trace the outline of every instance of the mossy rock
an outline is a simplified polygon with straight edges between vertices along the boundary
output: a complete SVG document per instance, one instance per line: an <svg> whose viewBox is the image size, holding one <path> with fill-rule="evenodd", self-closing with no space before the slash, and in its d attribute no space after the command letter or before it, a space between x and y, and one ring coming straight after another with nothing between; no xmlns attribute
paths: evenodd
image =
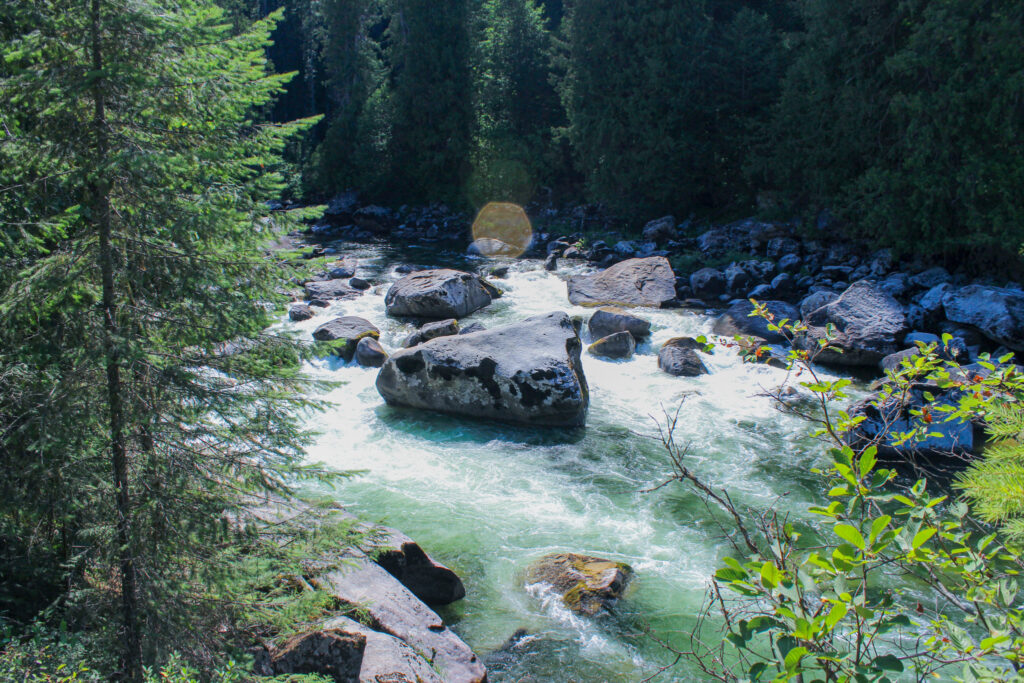
<svg viewBox="0 0 1024 683"><path fill-rule="evenodd" d="M379 339L380 331L371 323L364 319L352 316L348 316L333 320L317 328L313 333L313 337L318 341L323 342L332 354L339 356L347 362L352 360L358 344L361 339L368 337Z"/></svg>
<svg viewBox="0 0 1024 683"><path fill-rule="evenodd" d="M630 565L601 558L571 553L546 555L528 569L526 579L528 584L543 583L548 584L563 597L564 604L573 611L590 616L595 616L609 609L624 593L634 573Z"/></svg>

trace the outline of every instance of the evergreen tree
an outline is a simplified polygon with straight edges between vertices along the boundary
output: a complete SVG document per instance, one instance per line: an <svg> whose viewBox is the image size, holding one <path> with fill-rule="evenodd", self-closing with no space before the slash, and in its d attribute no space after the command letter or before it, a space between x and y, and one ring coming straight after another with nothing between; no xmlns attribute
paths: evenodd
<svg viewBox="0 0 1024 683"><path fill-rule="evenodd" d="M120 674L137 680L143 665L178 647L198 658L207 657L225 615L209 608L230 572L212 559L233 535L226 521L245 502L244 493L272 490L287 494L292 476L315 473L300 466L302 437L295 412L308 405L295 372L298 349L288 340L265 336L278 276L257 249L272 234L260 202L281 189L281 176L272 170L287 139L314 123L259 124L252 115L280 92L288 76L266 76L264 51L278 14L235 36L229 35L223 11L202 0L186 0L169 7L129 0L12 0L0 8L0 26L12 27L0 61L3 138L0 147L0 256L4 291L0 308L0 450L4 454L0 532L64 573L60 578L65 611L94 628L117 624L108 634L121 644Z"/></svg>
<svg viewBox="0 0 1024 683"><path fill-rule="evenodd" d="M564 170L558 160L558 149L552 139L552 126L562 124L563 115L551 79L551 37L545 27L541 8L531 0L485 0L479 12L474 67L476 126L473 176L470 192L471 198L477 206L490 201L510 201L525 203L532 198L539 182L553 183Z"/></svg>
<svg viewBox="0 0 1024 683"><path fill-rule="evenodd" d="M470 56L470 0L439 0L427 3L420 0L392 0L392 13L388 30L390 75L390 188L401 201L459 200L464 195L469 169L473 114Z"/></svg>
<svg viewBox="0 0 1024 683"><path fill-rule="evenodd" d="M312 161L315 188L328 193L353 186L371 190L379 188L384 179L381 172L389 166L386 162L388 134L387 94L379 43L371 34L372 29L381 22L381 9L378 2L370 0L328 0L320 6L322 34L319 38L321 57L327 79L326 87L330 102L330 123Z"/></svg>
<svg viewBox="0 0 1024 683"><path fill-rule="evenodd" d="M702 87L709 46L709 21L702 1L639 0L628 4L613 0L595 0L570 4L567 29L568 70L561 89L569 120L568 134L592 196L633 212L656 212L681 210L700 201L711 152L708 136L708 92Z"/></svg>

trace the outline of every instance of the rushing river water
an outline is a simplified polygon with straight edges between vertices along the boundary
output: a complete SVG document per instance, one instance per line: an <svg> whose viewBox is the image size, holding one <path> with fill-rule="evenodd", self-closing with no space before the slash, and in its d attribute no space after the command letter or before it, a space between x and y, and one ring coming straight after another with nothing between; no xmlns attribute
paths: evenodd
<svg viewBox="0 0 1024 683"><path fill-rule="evenodd" d="M310 421L321 433L309 457L343 470L365 470L362 476L341 486L334 495L353 513L400 529L417 540L432 556L456 570L466 583L467 598L440 612L468 644L485 659L520 628L532 637L511 653L488 658L491 681L640 681L674 658L643 631L648 626L659 638L683 647L704 601L707 579L729 547L702 501L680 483L647 492L670 477L670 462L658 439L655 419L683 403L676 436L689 445L689 465L709 481L728 490L738 503L800 512L819 495L812 467L821 463L822 446L810 438L808 423L779 413L761 392L778 386L787 377L784 371L742 363L733 350L720 347L705 361L712 374L697 378L674 378L657 369L657 348L670 337L710 334L712 317L685 309L641 312L652 322L652 336L629 361L605 361L584 353L583 362L592 397L586 428L533 430L388 407L375 389L376 371L327 359L311 364L309 374L340 383L326 397L333 405ZM636 570L635 579L615 615L594 621L572 616L555 600L524 588L522 574L533 560L552 552L580 552L626 562ZM285 325L308 335L317 326L338 315L359 315L379 326L384 348L395 349L414 327L384 316L384 297L399 263L436 264L475 270L488 262L413 250L400 255L379 247L356 247L360 274L376 286L357 300L336 302L313 320ZM548 273L535 261L516 261L506 279L495 281L506 294L468 319L492 327L555 310L586 316L591 311L568 304L565 279L574 269ZM701 680L691 665L682 662L656 680Z"/></svg>

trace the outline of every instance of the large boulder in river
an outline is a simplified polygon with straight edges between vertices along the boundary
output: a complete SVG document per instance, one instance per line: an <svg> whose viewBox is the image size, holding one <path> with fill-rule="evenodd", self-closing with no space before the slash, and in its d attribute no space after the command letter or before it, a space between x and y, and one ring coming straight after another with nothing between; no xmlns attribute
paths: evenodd
<svg viewBox="0 0 1024 683"><path fill-rule="evenodd" d="M588 322L588 329L593 339L599 339L615 333L625 331L630 333L638 341L650 335L651 325L649 321L617 308L611 307L597 309Z"/></svg>
<svg viewBox="0 0 1024 683"><path fill-rule="evenodd" d="M695 339L688 337L677 337L666 342L658 353L658 367L669 375L690 377L708 374L708 370L697 353L704 351L704 345Z"/></svg>
<svg viewBox="0 0 1024 683"><path fill-rule="evenodd" d="M785 343L788 339L778 331L769 330L770 322L759 316L751 317L751 313L755 310L754 304L747 299L733 304L714 322L713 332L718 335L729 337L741 336L746 337L756 337L771 343ZM798 310L790 304L780 301L766 301L760 302L773 317L773 322L778 323L785 319L795 323L800 317Z"/></svg>
<svg viewBox="0 0 1024 683"><path fill-rule="evenodd" d="M573 323L565 313L558 312L532 317L520 322L471 334L437 338L411 348L398 351L388 359L377 378L377 389L389 405L403 406L466 416L539 426L580 426L584 424L589 401L589 393L580 358L582 344Z"/></svg>
<svg viewBox="0 0 1024 683"><path fill-rule="evenodd" d="M953 322L974 326L990 339L1016 351L1024 351L1024 293L1018 290L980 285L971 285L946 292L941 299L947 319Z"/></svg>
<svg viewBox="0 0 1024 683"><path fill-rule="evenodd" d="M623 594L633 576L633 570L629 565L601 558L569 553L546 555L528 569L526 576L527 584L545 584L561 595L566 606L572 610L590 616L596 616L611 607Z"/></svg>
<svg viewBox="0 0 1024 683"><path fill-rule="evenodd" d="M806 334L796 340L799 346L809 351L819 349L819 341L826 338L826 328L830 324L835 326L836 336L830 344L843 352L827 349L816 356L817 362L840 366L856 366L875 367L883 358L900 350L904 335L908 330L907 322L901 305L872 280L862 280L853 284L837 299L810 313L805 320L809 328Z"/></svg>
<svg viewBox="0 0 1024 683"><path fill-rule="evenodd" d="M415 272L402 278L390 288L385 298L386 313L391 316L433 319L462 318L488 305L501 293L477 275L455 270L440 269Z"/></svg>
<svg viewBox="0 0 1024 683"><path fill-rule="evenodd" d="M368 337L379 339L380 333L378 328L368 321L362 318L353 316L346 316L333 320L318 327L313 333L313 338L318 341L327 342L335 354L343 358L346 362L351 361L356 351L357 346L361 339Z"/></svg>
<svg viewBox="0 0 1024 683"><path fill-rule="evenodd" d="M571 304L591 307L608 306L639 307L665 307L671 305L676 299L675 275L667 259L663 257L650 257L623 261L603 271L589 275L571 277L568 282L568 296Z"/></svg>

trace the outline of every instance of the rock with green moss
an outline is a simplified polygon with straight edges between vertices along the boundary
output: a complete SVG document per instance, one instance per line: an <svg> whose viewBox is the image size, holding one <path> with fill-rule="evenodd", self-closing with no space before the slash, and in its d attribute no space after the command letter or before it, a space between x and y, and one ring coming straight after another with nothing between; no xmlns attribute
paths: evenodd
<svg viewBox="0 0 1024 683"><path fill-rule="evenodd" d="M566 606L573 611L590 616L595 616L609 609L623 594L633 576L633 570L629 565L597 557L567 553L546 555L531 566L527 573L526 579L529 584L548 584L561 595Z"/></svg>
<svg viewBox="0 0 1024 683"><path fill-rule="evenodd" d="M353 359L358 343L361 339L368 337L379 339L380 333L379 329L363 318L352 316L346 316L333 320L318 327L313 333L313 338L318 341L327 343L334 354L339 356L347 362Z"/></svg>

